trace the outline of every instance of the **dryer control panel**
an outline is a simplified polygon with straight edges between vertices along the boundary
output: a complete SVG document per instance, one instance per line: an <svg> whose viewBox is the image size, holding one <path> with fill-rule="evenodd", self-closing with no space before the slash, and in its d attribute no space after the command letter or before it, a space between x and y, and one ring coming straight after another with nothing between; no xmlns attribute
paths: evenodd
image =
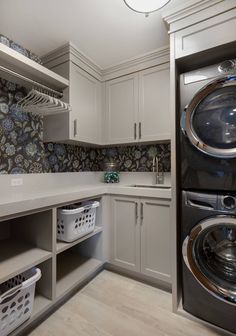
<svg viewBox="0 0 236 336"><path fill-rule="evenodd" d="M229 195L225 195L223 196L219 196L220 200L221 200L222 210L232 210L236 208L236 196Z"/></svg>
<svg viewBox="0 0 236 336"><path fill-rule="evenodd" d="M185 203L188 206L201 209L201 210L212 211L212 210L221 212L226 213L230 213L235 214L236 212L236 193L234 194L216 194L197 192L183 191L182 195L183 195Z"/></svg>

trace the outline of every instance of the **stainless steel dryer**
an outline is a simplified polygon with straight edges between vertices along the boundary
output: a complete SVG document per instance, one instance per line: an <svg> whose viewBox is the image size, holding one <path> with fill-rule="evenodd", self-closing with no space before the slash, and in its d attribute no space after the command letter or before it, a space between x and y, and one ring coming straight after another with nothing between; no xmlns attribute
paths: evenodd
<svg viewBox="0 0 236 336"><path fill-rule="evenodd" d="M181 189L188 190L231 190L236 191L236 59L227 61L190 72L182 74L180 78L181 118L180 144L181 148Z"/></svg>
<svg viewBox="0 0 236 336"><path fill-rule="evenodd" d="M184 191L182 193L182 216L181 223L182 245L182 274L183 308L191 314L236 334L236 324L235 320L236 314L236 194L225 194L199 193Z"/></svg>

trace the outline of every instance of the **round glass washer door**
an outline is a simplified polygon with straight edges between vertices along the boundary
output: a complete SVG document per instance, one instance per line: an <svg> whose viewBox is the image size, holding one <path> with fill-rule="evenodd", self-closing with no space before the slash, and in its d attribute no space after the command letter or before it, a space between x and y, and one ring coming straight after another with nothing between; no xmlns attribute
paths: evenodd
<svg viewBox="0 0 236 336"><path fill-rule="evenodd" d="M236 76L228 76L212 82L199 91L194 97L186 109L186 122L185 126L187 135L192 144L205 153L212 156L222 158L231 158L236 157Z"/></svg>
<svg viewBox="0 0 236 336"><path fill-rule="evenodd" d="M192 230L189 236L187 236L183 244L182 250L184 261L187 266L197 281L209 292L220 299L234 305L236 304L236 217L224 216L216 216L202 221Z"/></svg>

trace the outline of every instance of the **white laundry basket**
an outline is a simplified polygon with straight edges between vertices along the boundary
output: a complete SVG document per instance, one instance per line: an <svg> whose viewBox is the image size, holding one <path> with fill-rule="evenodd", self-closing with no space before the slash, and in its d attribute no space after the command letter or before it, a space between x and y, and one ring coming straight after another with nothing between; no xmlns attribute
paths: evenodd
<svg viewBox="0 0 236 336"><path fill-rule="evenodd" d="M80 238L94 231L96 220L96 209L101 204L97 201L87 201L89 202L84 202L80 204L71 205L58 209L57 216L57 239L67 242L71 242Z"/></svg>
<svg viewBox="0 0 236 336"><path fill-rule="evenodd" d="M41 270L37 268L33 268L5 282L0 285L0 336L6 336L28 319L31 315L33 309L35 290L36 283L41 277Z"/></svg>

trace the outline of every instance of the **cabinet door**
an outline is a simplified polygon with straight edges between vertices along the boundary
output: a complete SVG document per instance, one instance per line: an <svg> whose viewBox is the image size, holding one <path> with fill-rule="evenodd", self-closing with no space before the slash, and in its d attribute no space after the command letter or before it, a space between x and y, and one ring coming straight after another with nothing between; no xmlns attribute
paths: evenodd
<svg viewBox="0 0 236 336"><path fill-rule="evenodd" d="M170 74L169 63L142 71L139 73L139 137L140 141L148 141L165 140L170 139Z"/></svg>
<svg viewBox="0 0 236 336"><path fill-rule="evenodd" d="M70 103L72 107L71 116L71 124L70 135L71 139L89 143L100 143L101 127L101 83L93 77L86 72L81 69L77 66L71 62L70 77Z"/></svg>
<svg viewBox="0 0 236 336"><path fill-rule="evenodd" d="M110 144L128 143L136 141L137 137L137 125L138 95L138 75L136 74L132 75L124 76L120 78L109 81L106 84L106 114L107 136L107 143Z"/></svg>
<svg viewBox="0 0 236 336"><path fill-rule="evenodd" d="M146 275L154 277L166 282L171 282L170 245L170 202L163 200L149 200L141 199L141 203L140 207L141 211L141 272Z"/></svg>
<svg viewBox="0 0 236 336"><path fill-rule="evenodd" d="M118 266L134 271L140 271L140 228L138 214L138 209L139 203L138 199L126 197L112 197L112 259L112 263Z"/></svg>
<svg viewBox="0 0 236 336"><path fill-rule="evenodd" d="M232 9L223 13L219 15L214 16L207 20L203 20L197 24L192 25L184 29L179 30L175 34L175 57L176 59L184 57L189 55L216 47L224 45L235 41L236 17L236 9Z"/></svg>

